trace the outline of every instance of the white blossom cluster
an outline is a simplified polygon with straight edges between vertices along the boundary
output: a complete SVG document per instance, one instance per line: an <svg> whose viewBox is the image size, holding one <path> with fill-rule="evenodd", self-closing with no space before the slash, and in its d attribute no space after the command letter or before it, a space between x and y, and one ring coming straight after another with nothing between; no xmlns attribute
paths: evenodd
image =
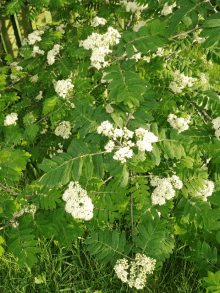
<svg viewBox="0 0 220 293"><path fill-rule="evenodd" d="M151 151L153 150L152 143L156 142L158 141L158 137L153 134L153 133L148 131L148 130L141 128L139 128L135 130L136 137L138 138L138 139L136 143L137 146L140 151Z"/></svg>
<svg viewBox="0 0 220 293"><path fill-rule="evenodd" d="M143 289L146 283L146 275L148 274L152 274L155 268L156 262L156 260L149 257L143 254L137 253L135 257L135 260L130 262L130 264L129 264L127 259L123 259L117 260L116 264L114 267L114 269L119 279L123 282L128 284L130 288L134 287L137 289ZM127 270L129 269L130 268L129 274Z"/></svg>
<svg viewBox="0 0 220 293"><path fill-rule="evenodd" d="M15 125L16 125L16 121L18 118L18 114L16 113L13 113L9 114L5 117L4 126Z"/></svg>
<svg viewBox="0 0 220 293"><path fill-rule="evenodd" d="M18 212L14 212L13 217L14 218L21 217L25 212L28 213L32 213L34 215L37 209L35 205L33 204L29 205L26 206L26 207L22 209ZM15 228L20 224L16 221L13 221L12 227L13 226Z"/></svg>
<svg viewBox="0 0 220 293"><path fill-rule="evenodd" d="M43 98L42 93L43 95L43 91L39 91L39 94L35 99L39 101L40 100Z"/></svg>
<svg viewBox="0 0 220 293"><path fill-rule="evenodd" d="M141 6L137 3L136 2L136 1L133 2L125 0L121 0L120 3L121 4L126 6L126 11L129 12L135 13L136 12L141 12L148 7L148 4L144 5L146 6L141 5Z"/></svg>
<svg viewBox="0 0 220 293"><path fill-rule="evenodd" d="M65 98L69 91L70 90L75 86L71 83L71 79L67 79L65 80L57 80L59 81L53 80L54 88L57 93L60 97Z"/></svg>
<svg viewBox="0 0 220 293"><path fill-rule="evenodd" d="M28 45L34 45L37 41L41 41L42 40L41 35L45 33L44 32L43 30L35 30L35 31L31 33L28 35L28 40L26 41L30 44Z"/></svg>
<svg viewBox="0 0 220 293"><path fill-rule="evenodd" d="M57 150L57 153L63 153L63 145L60 143L58 143L58 145L60 149Z"/></svg>
<svg viewBox="0 0 220 293"><path fill-rule="evenodd" d="M37 56L35 55L37 54L44 55L45 51L44 50L40 50L39 46L35 45L33 47L33 57Z"/></svg>
<svg viewBox="0 0 220 293"><path fill-rule="evenodd" d="M210 88L209 79L208 75L204 73L200 73L200 79L199 81L201 86L203 90L208 90Z"/></svg>
<svg viewBox="0 0 220 293"><path fill-rule="evenodd" d="M112 27L108 27L108 29L106 33L102 35L97 33L93 33L85 40L81 40L79 44L80 48L82 46L87 50L92 49L92 54L90 59L91 61L91 65L99 70L101 68L105 68L108 64L108 63L105 59L106 55L113 52L112 51L109 47L119 43L119 40L121 36L119 32L115 29Z"/></svg>
<svg viewBox="0 0 220 293"><path fill-rule="evenodd" d="M212 195L214 188L214 182L207 180L205 181L205 185L204 185L202 190L200 187L200 192L198 192L194 195L197 196L203 196L203 200L206 201L207 201L207 197Z"/></svg>
<svg viewBox="0 0 220 293"><path fill-rule="evenodd" d="M65 32L65 30L64 30L66 26L65 24L60 24L60 25L56 27L56 31L58 31L62 33L63 35Z"/></svg>
<svg viewBox="0 0 220 293"><path fill-rule="evenodd" d="M185 130L189 129L189 127L188 123L190 123L190 117L191 119L190 115L187 115L187 118L183 118L183 117L178 118L177 116L173 114L169 114L167 120L173 128L178 130L179 133L184 131Z"/></svg>
<svg viewBox="0 0 220 293"><path fill-rule="evenodd" d="M32 79L35 84L37 82L39 78L37 74L33 76L32 75Z"/></svg>
<svg viewBox="0 0 220 293"><path fill-rule="evenodd" d="M58 124L60 125L56 127L55 131L55 135L63 137L63 139L68 139L71 134L71 126L69 121L63 121Z"/></svg>
<svg viewBox="0 0 220 293"><path fill-rule="evenodd" d="M216 117L218 118L212 120L213 127L215 130L215 135L218 140L220 140L220 117Z"/></svg>
<svg viewBox="0 0 220 293"><path fill-rule="evenodd" d="M178 176L174 175L172 177L168 178L160 178L156 176L150 181L151 186L156 187L153 192L151 196L152 202L153 205L160 204L158 205L163 205L166 203L166 199L169 200L175 196L175 189L173 188L180 189L181 189L183 185L182 181L180 180Z"/></svg>
<svg viewBox="0 0 220 293"><path fill-rule="evenodd" d="M55 56L60 53L59 52L61 46L59 44L55 44L53 48L53 50L52 48L49 52L48 50L47 57L47 61L49 65L51 65L55 63Z"/></svg>
<svg viewBox="0 0 220 293"><path fill-rule="evenodd" d="M185 86L192 87L193 85L197 80L197 78L193 78L188 76L185 76L184 73L180 73L180 71L178 70L176 70L173 75L174 76L174 80L171 82L169 86L171 90L175 93L181 93L183 88L187 87Z"/></svg>
<svg viewBox="0 0 220 293"><path fill-rule="evenodd" d="M160 14L165 16L173 12L172 11L172 10L175 6L176 8L176 2L173 2L175 3L169 6L167 5L169 4L165 3L161 12L162 13Z"/></svg>
<svg viewBox="0 0 220 293"><path fill-rule="evenodd" d="M10 66L15 68L16 70L20 71L24 68L22 66L18 66L18 62L12 62L10 65Z"/></svg>
<svg viewBox="0 0 220 293"><path fill-rule="evenodd" d="M113 159L121 161L121 163L126 163L126 158L130 158L133 156L133 152L131 148L135 146L135 144L130 140L133 138L134 132L127 129L126 127L122 128L116 128L108 121L103 121L97 129L98 133L109 137L110 138L109 142L105 146L105 150L108 152L112 152L115 148L116 151L113 157ZM141 152L142 151L152 151L153 147L152 148L152 143L158 141L158 138L151 132L147 130L142 128L137 128L135 132L137 138L136 145Z"/></svg>
<svg viewBox="0 0 220 293"><path fill-rule="evenodd" d="M101 18L97 16L95 16L91 22L91 26L96 27L100 25L105 25L107 21L105 18Z"/></svg>
<svg viewBox="0 0 220 293"><path fill-rule="evenodd" d="M133 28L133 31L138 32L138 31L141 27L145 26L145 25L147 21L140 21L136 23Z"/></svg>
<svg viewBox="0 0 220 293"><path fill-rule="evenodd" d="M66 204L65 208L66 212L71 214L75 219L83 219L87 221L92 219L93 215L93 209L94 207L91 199L88 195L86 190L82 189L82 188L78 182L74 182L72 180L68 186L68 188L64 193L62 197L65 202L66 200Z"/></svg>

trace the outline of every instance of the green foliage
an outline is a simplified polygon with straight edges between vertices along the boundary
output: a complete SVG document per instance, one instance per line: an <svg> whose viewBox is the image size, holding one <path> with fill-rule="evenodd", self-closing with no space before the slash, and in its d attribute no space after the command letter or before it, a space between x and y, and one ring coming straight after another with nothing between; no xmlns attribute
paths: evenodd
<svg viewBox="0 0 220 293"><path fill-rule="evenodd" d="M94 231L91 234L91 238L87 238L85 241L86 244L88 244L88 251L89 251L91 255L96 255L99 260L102 260L103 263L106 264L111 261L111 264L115 264L116 260L120 258L120 254L122 254L125 250L125 253L129 253L131 247L126 245L126 237L124 232L123 231L120 235L117 230L110 231L107 229L98 232Z"/></svg>
<svg viewBox="0 0 220 293"><path fill-rule="evenodd" d="M64 247L70 247L80 237L84 237L89 253L105 264L115 265L117 260L123 258L134 259L136 253L142 253L157 260L156 270L160 271L163 263L171 256L178 242L188 250L183 252L179 249L183 257L194 263L201 277L219 267L220 228L219 224L220 214L220 172L218 164L220 160L220 143L212 122L220 113L218 64L220 63L219 46L219 3L185 0L178 1L176 7L173 2L140 0L127 5L117 1L72 1L66 0L36 1L30 0L29 19L33 19L46 8L50 10L56 22L47 25L33 43L28 39L27 44L21 47L17 65L10 65L14 61L9 54L0 72L0 213L1 230L5 231L0 241L0 254L11 252L17 260L20 268L26 266L33 269L39 258L41 238L52 239ZM18 13L25 4L23 0L6 1L3 8L7 15ZM217 292L218 280L218 273L210 273L205 280L208 292ZM93 26L91 22L95 15L106 18L107 23ZM78 182L82 189L69 191L70 199L65 192L71 182ZM147 5L137 13L129 10L129 5ZM93 217L89 221L81 215L92 208ZM153 196L164 198L165 203L154 204ZM172 180L174 174L181 180L179 188ZM204 186L214 181L214 191L210 184L203 196ZM52 56L55 45L60 45L59 52ZM37 46L45 53L33 53ZM164 183L156 187L157 176ZM173 122L168 118L170 114L176 115ZM131 131L127 138L123 137L127 130ZM63 121L69 122L70 127L62 125ZM45 278L39 277L37 282L44 282ZM14 113L18 114L18 119L13 121ZM68 91L68 83L75 85ZM96 42L96 48L87 49ZM110 36L103 42L107 31ZM92 36L97 38L91 41L86 40ZM202 45L196 44L204 37ZM54 81L60 81L58 89ZM212 75L207 75L212 67ZM65 33L60 27L62 23Z"/></svg>

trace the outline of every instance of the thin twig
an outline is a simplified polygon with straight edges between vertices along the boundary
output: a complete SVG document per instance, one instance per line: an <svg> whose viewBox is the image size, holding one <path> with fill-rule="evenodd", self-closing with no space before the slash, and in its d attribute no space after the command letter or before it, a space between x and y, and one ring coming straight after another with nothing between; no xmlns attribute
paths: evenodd
<svg viewBox="0 0 220 293"><path fill-rule="evenodd" d="M181 37L190 33L196 31L203 28L201 27L203 26L199 26L199 27L192 29L182 33L175 35L174 36L169 38L169 40L170 40Z"/></svg>

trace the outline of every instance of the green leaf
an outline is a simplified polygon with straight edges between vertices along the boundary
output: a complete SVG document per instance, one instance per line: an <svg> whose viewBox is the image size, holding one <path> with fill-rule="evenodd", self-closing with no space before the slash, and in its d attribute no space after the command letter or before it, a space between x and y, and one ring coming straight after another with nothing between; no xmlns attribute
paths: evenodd
<svg viewBox="0 0 220 293"><path fill-rule="evenodd" d="M112 118L119 128L123 128L123 119L119 116L115 115L117 114L112 113L111 116Z"/></svg>
<svg viewBox="0 0 220 293"><path fill-rule="evenodd" d="M127 186L129 178L129 172L128 172L126 164L123 165L123 170L121 175L120 178L120 183L121 187L123 187Z"/></svg>
<svg viewBox="0 0 220 293"><path fill-rule="evenodd" d="M132 44L130 43L129 42L126 46L126 51L129 58L133 57L134 53L134 49Z"/></svg>
<svg viewBox="0 0 220 293"><path fill-rule="evenodd" d="M86 144L83 142L77 139L73 139L67 150L67 153L71 155L73 158L77 157L81 155L84 155L89 153L89 150Z"/></svg>
<svg viewBox="0 0 220 293"><path fill-rule="evenodd" d="M219 27L220 25L220 13L217 13L218 17L217 19L212 19L208 18L203 25L204 28L215 27Z"/></svg>
<svg viewBox="0 0 220 293"><path fill-rule="evenodd" d="M98 178L98 179L102 179L104 174L103 164L103 160L102 155L96 155L92 157L94 167L93 171L94 169L94 176Z"/></svg>
<svg viewBox="0 0 220 293"><path fill-rule="evenodd" d="M52 160L44 159L42 163L42 164L39 165L40 169L41 169L47 173L43 175L40 179L41 183L51 188L54 187L59 187L68 183L71 179L71 172L73 163L73 159L70 155L66 153L62 153L57 156L52 156Z"/></svg>
<svg viewBox="0 0 220 293"><path fill-rule="evenodd" d="M83 158L79 157L81 158L78 158L78 159L74 161L73 176L75 181L79 181L80 176L81 176L83 164Z"/></svg>

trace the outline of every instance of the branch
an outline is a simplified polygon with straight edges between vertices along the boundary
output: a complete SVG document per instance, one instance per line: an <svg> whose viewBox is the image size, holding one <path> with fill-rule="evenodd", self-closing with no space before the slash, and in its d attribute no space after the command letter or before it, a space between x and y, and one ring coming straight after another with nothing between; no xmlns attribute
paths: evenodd
<svg viewBox="0 0 220 293"><path fill-rule="evenodd" d="M203 28L201 27L203 26L199 26L199 27L192 29L182 33L175 35L174 36L169 38L169 40L170 40L181 37L190 33L196 31Z"/></svg>

